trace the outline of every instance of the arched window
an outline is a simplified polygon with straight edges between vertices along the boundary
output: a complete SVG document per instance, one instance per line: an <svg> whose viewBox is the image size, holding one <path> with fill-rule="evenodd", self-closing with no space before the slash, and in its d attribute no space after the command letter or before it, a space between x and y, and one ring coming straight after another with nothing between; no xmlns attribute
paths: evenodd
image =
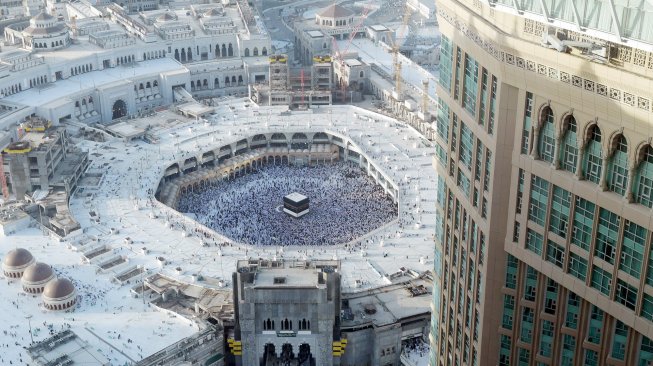
<svg viewBox="0 0 653 366"><path fill-rule="evenodd" d="M139 90L143 90L144 88L144 87L143 83L140 83L139 88Z"/></svg>
<svg viewBox="0 0 653 366"><path fill-rule="evenodd" d="M237 81L235 76L232 76L231 82L233 83L231 84L235 84Z"/></svg>
<svg viewBox="0 0 653 366"><path fill-rule="evenodd" d="M627 188L628 168L628 148L626 138L622 135L618 135L614 141L614 151L612 156L610 159L608 167L608 186L609 190L614 192L623 196L626 192Z"/></svg>
<svg viewBox="0 0 653 366"><path fill-rule="evenodd" d="M231 43L229 43L228 48L228 56L231 57L233 56L233 47Z"/></svg>
<svg viewBox="0 0 653 366"><path fill-rule="evenodd" d="M195 87L195 85L194 81L192 81L190 82L191 88L192 91Z"/></svg>
<svg viewBox="0 0 653 366"><path fill-rule="evenodd" d="M238 78L238 83L240 86L243 82L243 78L242 75L239 75Z"/></svg>
<svg viewBox="0 0 653 366"><path fill-rule="evenodd" d="M267 48L265 47L263 47L262 50L262 54L263 56L267 56L268 54Z"/></svg>
<svg viewBox="0 0 653 366"><path fill-rule="evenodd" d="M215 78L214 83L214 88L219 88L219 78Z"/></svg>
<svg viewBox="0 0 653 366"><path fill-rule="evenodd" d="M257 47L254 47L253 50L253 56L259 56L259 51Z"/></svg>
<svg viewBox="0 0 653 366"><path fill-rule="evenodd" d="M635 201L650 208L653 207L653 148L651 145L647 145L641 150L640 157L640 162L635 176L634 195Z"/></svg>
<svg viewBox="0 0 653 366"><path fill-rule="evenodd" d="M154 81L153 82L153 87L158 87L158 81L156 80Z"/></svg>
<svg viewBox="0 0 653 366"><path fill-rule="evenodd" d="M249 57L250 56L250 52L249 48L245 48L244 55L245 57Z"/></svg>
<svg viewBox="0 0 653 366"><path fill-rule="evenodd" d="M598 184L600 180L602 169L602 164L601 131L597 125L593 125L589 128L588 135L588 141L585 147L585 152L583 158L583 171L585 179Z"/></svg>
<svg viewBox="0 0 653 366"><path fill-rule="evenodd" d="M225 76L225 85L228 86L230 85L230 80L228 76Z"/></svg>
<svg viewBox="0 0 653 366"><path fill-rule="evenodd" d="M146 88L151 88L151 83L149 82L146 83Z"/></svg>
<svg viewBox="0 0 653 366"><path fill-rule="evenodd" d="M578 148L577 145L577 125L574 117L570 115L571 116L566 117L564 124L565 132L561 146L561 155L560 164L563 169L572 173L575 173L577 165Z"/></svg>
<svg viewBox="0 0 653 366"><path fill-rule="evenodd" d="M554 130L554 116L552 111L550 107L546 107L543 109L541 118L544 121L540 130L539 145L538 149L540 158L545 161L552 163L553 162L555 141Z"/></svg>

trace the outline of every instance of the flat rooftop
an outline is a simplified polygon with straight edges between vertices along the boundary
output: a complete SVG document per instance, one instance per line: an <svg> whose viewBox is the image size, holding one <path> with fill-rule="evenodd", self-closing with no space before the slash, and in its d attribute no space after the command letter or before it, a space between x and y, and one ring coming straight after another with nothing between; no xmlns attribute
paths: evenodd
<svg viewBox="0 0 653 366"><path fill-rule="evenodd" d="M325 36L324 33L318 30L309 30L311 31L307 31L307 34L312 37L315 38L323 37Z"/></svg>
<svg viewBox="0 0 653 366"><path fill-rule="evenodd" d="M293 192L284 197L292 201L297 202L307 199L308 197L297 192Z"/></svg>
<svg viewBox="0 0 653 366"><path fill-rule="evenodd" d="M102 70L98 70L64 79L52 84L45 88L33 88L5 97L4 100L25 105L37 107L50 103L82 90L100 88L105 85L118 82L123 82L146 75L162 73L177 70L185 70L185 67L175 60L170 58L163 58L159 59L151 60L136 63L128 66L119 66Z"/></svg>
<svg viewBox="0 0 653 366"><path fill-rule="evenodd" d="M356 326L371 322L376 326L381 326L391 324L407 318L426 313L430 313L430 309L432 285L429 281L423 280L414 280L407 285L401 284L384 287L369 291L360 294L354 294L347 296L343 296L343 300L347 300L353 317L349 318L343 317L342 327ZM428 289L428 292L418 296L413 296L410 291L410 287L416 287L421 285Z"/></svg>
<svg viewBox="0 0 653 366"><path fill-rule="evenodd" d="M277 286L286 288L289 287L318 287L318 273L314 268L304 269L289 268L269 269L266 268L259 271L256 275L253 287L275 287Z"/></svg>

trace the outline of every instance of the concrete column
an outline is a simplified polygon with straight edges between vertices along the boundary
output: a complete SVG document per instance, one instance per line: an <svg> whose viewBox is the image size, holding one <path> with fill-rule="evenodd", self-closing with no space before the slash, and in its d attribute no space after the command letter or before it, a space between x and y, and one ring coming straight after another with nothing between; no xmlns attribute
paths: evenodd
<svg viewBox="0 0 653 366"><path fill-rule="evenodd" d="M629 203L633 203L634 201L634 197L633 193L634 187L634 181L636 170L635 164L631 164L629 168L628 174L627 187L626 198Z"/></svg>
<svg viewBox="0 0 653 366"><path fill-rule="evenodd" d="M561 140L560 136L556 136L555 140L554 151L553 161L553 165L555 169L559 169L560 167L560 156L559 158L561 145Z"/></svg>
<svg viewBox="0 0 653 366"><path fill-rule="evenodd" d="M579 180L583 180L584 178L582 172L582 165L584 154L584 144L583 144L578 147L577 161L576 164L576 170L575 174L577 179Z"/></svg>
<svg viewBox="0 0 653 366"><path fill-rule="evenodd" d="M531 155L535 160L539 159L538 145L539 135L539 130L535 128L533 130L533 137L531 143Z"/></svg>

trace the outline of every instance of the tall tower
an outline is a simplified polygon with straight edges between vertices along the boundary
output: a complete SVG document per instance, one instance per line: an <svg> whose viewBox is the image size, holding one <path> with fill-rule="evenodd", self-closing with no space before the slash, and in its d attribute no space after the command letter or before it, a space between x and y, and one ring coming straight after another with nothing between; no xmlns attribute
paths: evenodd
<svg viewBox="0 0 653 366"><path fill-rule="evenodd" d="M653 20L650 2L584 1L437 0L437 16L442 35L436 141L438 150L433 164L438 173L436 238L443 251L439 291L434 291L430 365L651 365L653 361L653 153L653 91Z"/></svg>

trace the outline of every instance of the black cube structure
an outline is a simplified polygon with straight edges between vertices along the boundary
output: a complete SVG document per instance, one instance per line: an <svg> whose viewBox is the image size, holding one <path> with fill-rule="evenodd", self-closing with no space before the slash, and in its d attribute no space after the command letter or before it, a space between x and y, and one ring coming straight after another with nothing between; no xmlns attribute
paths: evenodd
<svg viewBox="0 0 653 366"><path fill-rule="evenodd" d="M294 193L289 194L283 198L284 208L283 206L283 211L289 215L298 218L308 213L309 211L309 201L308 197L296 192L292 192Z"/></svg>

